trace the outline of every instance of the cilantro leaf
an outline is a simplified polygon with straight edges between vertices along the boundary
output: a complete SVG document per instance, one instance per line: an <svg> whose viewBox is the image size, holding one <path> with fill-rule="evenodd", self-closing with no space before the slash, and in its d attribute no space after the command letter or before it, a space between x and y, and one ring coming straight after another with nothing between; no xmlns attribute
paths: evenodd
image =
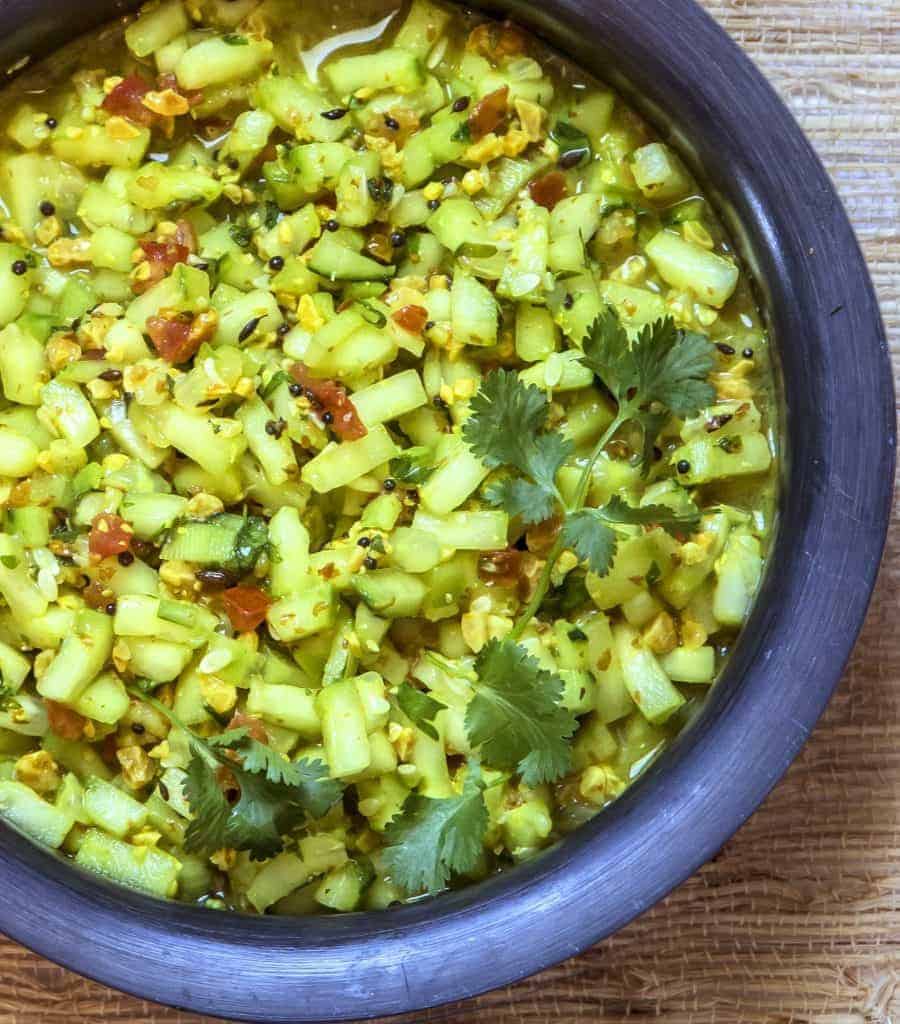
<svg viewBox="0 0 900 1024"><path fill-rule="evenodd" d="M540 431L545 427L549 411L549 404L544 393L536 387L523 385L515 372L500 369L489 374L470 404L471 414L463 429L463 436L476 455L491 469L506 465L514 467L525 473L529 471L529 446L533 445Z"/></svg>
<svg viewBox="0 0 900 1024"><path fill-rule="evenodd" d="M567 121L559 120L550 131L550 138L556 143L560 150L559 163L564 169L568 169L579 166L589 161L593 155L593 150L589 137L581 130Z"/></svg>
<svg viewBox="0 0 900 1024"><path fill-rule="evenodd" d="M210 853L225 847L249 851L252 859L264 860L284 849L283 835L304 821L307 816L321 817L340 796L341 787L328 777L327 767L320 761L290 762L249 735L245 729L236 729L203 741L192 737L192 755L182 789L194 816L185 833L185 847L188 852ZM227 769L241 790L239 800L231 805L223 792L218 777L221 769ZM232 760L227 751L238 753L243 760Z"/></svg>
<svg viewBox="0 0 900 1024"><path fill-rule="evenodd" d="M268 782L295 789L295 798L312 817L322 817L341 796L342 788L338 782L330 778L327 765L320 760L303 759L292 763L278 752L250 736L245 729L237 729L211 738L208 742L215 747L230 748L242 756L241 771L264 775Z"/></svg>
<svg viewBox="0 0 900 1024"><path fill-rule="evenodd" d="M695 531L699 525L700 511L691 503L685 511L679 512L665 505L631 506L616 495L602 508L586 508L568 515L562 529L564 543L576 553L581 560L587 562L592 572L602 576L608 575L618 549L618 535L615 527L636 526L657 526L674 535L684 535Z"/></svg>
<svg viewBox="0 0 900 1024"><path fill-rule="evenodd" d="M397 701L401 709L414 724L429 737L435 740L439 740L439 734L434 726L433 721L438 712L445 709L446 705L422 691L415 688L406 682L402 682L398 690Z"/></svg>
<svg viewBox="0 0 900 1024"><path fill-rule="evenodd" d="M572 443L559 434L545 432L549 415L549 404L545 394L536 387L524 385L515 373L500 369L489 374L471 403L471 414L463 429L463 437L474 453L490 468L506 467L518 470L526 479L503 480L489 486L486 491L487 501L503 508L512 515L520 515L530 524L550 518L560 497L555 480L559 469L573 451Z"/></svg>
<svg viewBox="0 0 900 1024"><path fill-rule="evenodd" d="M617 399L622 418L639 421L644 433L644 466L649 464L649 453L670 412L682 418L695 415L715 400L715 388L706 380L714 364L714 346L704 335L678 329L671 317L644 326L632 344L614 309L607 306L596 319L583 343L582 363L599 376Z"/></svg>
<svg viewBox="0 0 900 1024"><path fill-rule="evenodd" d="M394 882L408 893L437 892L444 888L452 875L468 872L475 868L481 855L488 824L488 814L483 794L484 784L479 764L470 761L462 793L458 796L436 799L414 794L407 798L401 815L387 826L386 835L389 844L384 853L385 862Z"/></svg>
<svg viewBox="0 0 900 1024"><path fill-rule="evenodd" d="M511 516L521 516L526 525L543 522L552 516L555 503L554 496L547 493L543 487L520 478L509 477L491 483L485 488L484 497L489 504L502 508Z"/></svg>
<svg viewBox="0 0 900 1024"><path fill-rule="evenodd" d="M393 478L401 483L410 485L415 487L424 484L434 472L435 468L433 464L434 455L430 447L424 446L414 446L405 450L396 458L390 461L390 471Z"/></svg>
<svg viewBox="0 0 900 1024"><path fill-rule="evenodd" d="M250 515L246 517L235 539L233 552L226 567L242 574L248 572L254 568L268 542L268 528L265 518Z"/></svg>
<svg viewBox="0 0 900 1024"><path fill-rule="evenodd" d="M204 754L202 748L192 743L192 758L186 769L186 775L182 784L183 794L191 809L193 817L186 830L184 844L187 852L214 852L226 845L225 838L228 820L232 809L218 782L216 768Z"/></svg>
<svg viewBox="0 0 900 1024"><path fill-rule="evenodd" d="M604 520L601 509L592 508L582 510L568 516L563 526L562 531L565 544L574 551L581 561L587 562L592 572L600 576L606 576L613 564L618 547L618 538L616 532Z"/></svg>
<svg viewBox="0 0 900 1024"><path fill-rule="evenodd" d="M556 780L569 771L571 756L568 742L577 725L574 715L562 706L563 683L560 678L541 668L537 661L521 646L509 640L492 640L482 649L475 663L475 669L480 681L466 712L465 727L472 746L479 747L486 762L494 767L519 772L528 786Z"/></svg>

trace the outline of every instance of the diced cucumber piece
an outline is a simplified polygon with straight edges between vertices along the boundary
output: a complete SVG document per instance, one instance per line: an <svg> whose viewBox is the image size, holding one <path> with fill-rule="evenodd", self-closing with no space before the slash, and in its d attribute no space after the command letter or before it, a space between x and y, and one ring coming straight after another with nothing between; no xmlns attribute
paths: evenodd
<svg viewBox="0 0 900 1024"><path fill-rule="evenodd" d="M199 90L248 78L255 74L271 61L273 45L269 40L240 36L225 36L204 39L186 51L175 66L175 74L181 87L186 90Z"/></svg>
<svg viewBox="0 0 900 1024"><path fill-rule="evenodd" d="M41 404L41 394L48 372L44 346L35 338L16 324L9 324L0 334L0 378L5 396L9 401L35 407Z"/></svg>
<svg viewBox="0 0 900 1024"><path fill-rule="evenodd" d="M763 566L762 549L759 540L743 529L736 529L731 532L715 567L717 581L713 601L713 612L717 620L724 625L738 627L744 624L759 586Z"/></svg>
<svg viewBox="0 0 900 1024"><path fill-rule="evenodd" d="M674 288L691 292L702 302L720 309L734 293L739 279L739 268L729 259L683 238L679 233L667 229L659 233L646 244L646 252L662 278Z"/></svg>
<svg viewBox="0 0 900 1024"><path fill-rule="evenodd" d="M297 733L305 740L313 741L319 739L322 733L322 729L316 709L315 692L292 685L267 683L260 680L254 680L250 687L247 704L247 710L249 714L258 716L269 723L289 729Z"/></svg>
<svg viewBox="0 0 900 1024"><path fill-rule="evenodd" d="M313 249L308 262L310 270L332 281L342 280L357 281L387 280L394 275L396 268L392 266L386 266L353 250L339 240L335 234L326 231Z"/></svg>
<svg viewBox="0 0 900 1024"><path fill-rule="evenodd" d="M35 840L53 848L60 848L74 823L74 818L63 810L54 806L43 799L29 787L19 782L10 780L1 780L0 785L0 817L22 831Z"/></svg>
<svg viewBox="0 0 900 1024"><path fill-rule="evenodd" d="M705 437L676 449L671 458L671 465L676 467L685 462L690 468L686 473L679 473L679 478L685 485L692 486L713 481L762 473L770 469L773 456L767 439L762 433L734 434L729 436L727 427L722 431Z"/></svg>
<svg viewBox="0 0 900 1024"><path fill-rule="evenodd" d="M352 580L353 588L367 604L371 610L381 617L392 619L413 617L419 613L429 587L416 576L395 569L379 569L355 576Z"/></svg>
<svg viewBox="0 0 900 1024"><path fill-rule="evenodd" d="M354 393L352 399L360 418L367 427L371 427L394 420L425 405L428 399L417 370L411 369L395 374Z"/></svg>
<svg viewBox="0 0 900 1024"><path fill-rule="evenodd" d="M488 288L474 277L463 273L457 273L454 278L451 290L451 315L454 340L462 344L484 347L497 344L499 311L496 300Z"/></svg>
<svg viewBox="0 0 900 1024"><path fill-rule="evenodd" d="M348 484L370 472L399 455L400 451L383 425L376 425L360 440L330 444L302 468L301 479L319 493L325 493Z"/></svg>
<svg viewBox="0 0 900 1024"><path fill-rule="evenodd" d="M332 777L339 778L356 775L369 767L372 757L366 725L365 711L358 691L352 680L344 680L325 687L319 693L316 704L322 725L322 733L326 756Z"/></svg>
<svg viewBox="0 0 900 1024"><path fill-rule="evenodd" d="M632 172L639 188L649 198L661 201L673 201L683 198L690 193L693 186L691 179L680 159L668 146L662 143L651 143L636 150L632 157Z"/></svg>
<svg viewBox="0 0 900 1024"><path fill-rule="evenodd" d="M254 90L255 105L269 112L275 119L280 127L302 141L327 142L336 142L346 133L349 126L346 120L331 120L320 116L334 106L326 96L313 89L300 76L282 75L271 75L260 79Z"/></svg>
<svg viewBox="0 0 900 1024"><path fill-rule="evenodd" d="M508 540L509 518L507 513L493 510L452 512L442 517L436 517L419 508L412 523L415 527L436 536L446 548L463 551L498 550L506 548Z"/></svg>
<svg viewBox="0 0 900 1024"><path fill-rule="evenodd" d="M84 610L77 615L75 623L75 634L65 638L58 652L37 685L37 690L43 697L64 703L73 704L79 699L104 666L111 654L113 643L113 627L111 618L105 614Z"/></svg>
<svg viewBox="0 0 900 1024"><path fill-rule="evenodd" d="M85 810L94 824L120 839L142 828L147 820L147 810L145 805L114 785L101 779L91 778L86 785L83 801Z"/></svg>
<svg viewBox="0 0 900 1024"><path fill-rule="evenodd" d="M89 829L84 837L75 858L77 864L122 885L162 898L171 898L176 894L178 887L178 877L182 866L180 861L172 855L152 847L132 845L111 837L96 829Z"/></svg>
<svg viewBox="0 0 900 1024"><path fill-rule="evenodd" d="M340 58L329 63L324 69L324 75L335 92L342 97L348 96L365 87L378 91L392 89L402 94L411 93L423 86L425 82L424 66L416 55L398 47L362 55Z"/></svg>
<svg viewBox="0 0 900 1024"><path fill-rule="evenodd" d="M651 723L658 724L664 722L685 703L685 699L672 683L654 654L642 644L639 634L630 626L621 623L613 629L616 650L622 667L626 686L633 700L643 714Z"/></svg>
<svg viewBox="0 0 900 1024"><path fill-rule="evenodd" d="M301 593L283 598L271 606L267 614L269 629L273 637L281 643L291 643L331 628L334 624L336 612L334 590L330 582L311 580Z"/></svg>
<svg viewBox="0 0 900 1024"><path fill-rule="evenodd" d="M156 7L147 9L125 29L125 39L127 46L136 57L141 58L150 56L176 38L187 32L190 27L190 22L181 0L167 0Z"/></svg>
<svg viewBox="0 0 900 1024"><path fill-rule="evenodd" d="M709 645L692 649L679 647L660 658L660 664L670 679L676 682L691 684L711 684L715 677L715 649Z"/></svg>

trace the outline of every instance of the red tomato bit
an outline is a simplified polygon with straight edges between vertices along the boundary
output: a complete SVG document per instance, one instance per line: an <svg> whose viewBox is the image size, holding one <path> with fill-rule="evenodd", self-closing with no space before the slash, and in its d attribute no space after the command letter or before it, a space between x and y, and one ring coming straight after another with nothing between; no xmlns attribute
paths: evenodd
<svg viewBox="0 0 900 1024"><path fill-rule="evenodd" d="M145 126L151 125L154 119L154 113L143 105L142 101L145 95L152 90L151 84L138 75L130 75L119 83L105 98L102 104L102 109L113 115L123 117L135 123Z"/></svg>
<svg viewBox="0 0 900 1024"><path fill-rule="evenodd" d="M268 596L258 588L250 586L238 586L223 592L222 599L227 614L235 630L239 632L249 632L255 630L265 619L271 602Z"/></svg>
<svg viewBox="0 0 900 1024"><path fill-rule="evenodd" d="M87 719L78 713L66 706L53 700L45 699L45 707L48 715L49 727L54 734L65 740L73 741L82 739Z"/></svg>
<svg viewBox="0 0 900 1024"><path fill-rule="evenodd" d="M187 262L191 249L189 245L178 241L178 236L176 233L176 241L160 242L143 240L139 243L150 271L147 277L133 282L132 289L136 294L142 294L166 277L177 264ZM183 231L181 237L186 237Z"/></svg>
<svg viewBox="0 0 900 1024"><path fill-rule="evenodd" d="M183 364L193 357L202 343L202 337L198 334L192 333L192 320L182 317L170 318L154 316L147 319L146 330L154 346L162 358L174 365Z"/></svg>
<svg viewBox="0 0 900 1024"><path fill-rule="evenodd" d="M263 722L258 718L241 711L236 711L227 726L228 731L239 729L246 729L249 735L254 739L261 743L268 744L269 737Z"/></svg>
<svg viewBox="0 0 900 1024"><path fill-rule="evenodd" d="M423 307L415 305L408 305L401 308L392 314L392 319L403 329L414 334L421 334L427 324L429 315L427 310Z"/></svg>
<svg viewBox="0 0 900 1024"><path fill-rule="evenodd" d="M565 175L559 171L554 171L530 182L528 188L532 199L539 205L551 211L567 195L567 187Z"/></svg>
<svg viewBox="0 0 900 1024"><path fill-rule="evenodd" d="M505 86L489 94L476 104L468 119L468 123L473 139L477 140L494 131L501 123L505 117L508 109L509 87Z"/></svg>
<svg viewBox="0 0 900 1024"><path fill-rule="evenodd" d="M368 431L362 422L356 409L343 386L332 380L316 379L303 364L297 363L291 367L290 372L296 382L300 384L309 399L321 406L322 414L329 417L329 425L335 434L343 440L357 440L367 435Z"/></svg>
<svg viewBox="0 0 900 1024"><path fill-rule="evenodd" d="M116 556L129 550L133 539L133 533L130 527L121 517L112 514L102 513L94 518L89 539L89 549L92 554L104 558Z"/></svg>

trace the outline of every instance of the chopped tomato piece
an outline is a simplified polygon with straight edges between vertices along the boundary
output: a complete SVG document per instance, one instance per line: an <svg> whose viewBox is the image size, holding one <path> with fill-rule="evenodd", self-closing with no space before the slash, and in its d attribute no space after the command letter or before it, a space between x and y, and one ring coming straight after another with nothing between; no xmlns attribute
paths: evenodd
<svg viewBox="0 0 900 1024"><path fill-rule="evenodd" d="M320 406L322 413L330 415L330 427L341 440L356 440L366 436L368 432L344 387L333 380L316 379L303 364L297 363L291 367L290 372L296 382L301 385L309 398Z"/></svg>
<svg viewBox="0 0 900 1024"><path fill-rule="evenodd" d="M567 187L565 175L559 171L554 171L532 181L529 185L529 192L535 203L551 211L567 195Z"/></svg>
<svg viewBox="0 0 900 1024"><path fill-rule="evenodd" d="M222 597L226 612L234 628L239 632L249 632L254 630L264 621L271 603L269 597L257 587L239 586L223 592Z"/></svg>
<svg viewBox="0 0 900 1024"><path fill-rule="evenodd" d="M144 293L168 275L177 264L187 262L191 249L188 245L178 241L176 233L176 240L167 242L159 242L147 240L143 240L139 243L150 271L148 277L133 281L132 290L137 294ZM189 229L191 225L185 225Z"/></svg>
<svg viewBox="0 0 900 1024"><path fill-rule="evenodd" d="M53 733L63 739L72 741L82 739L87 719L75 711L63 704L47 699L45 703L50 728Z"/></svg>
<svg viewBox="0 0 900 1024"><path fill-rule="evenodd" d="M269 739L264 723L258 718L241 711L236 711L233 716L227 727L228 731L239 729L246 729L249 735L254 739L262 743L267 744Z"/></svg>
<svg viewBox="0 0 900 1024"><path fill-rule="evenodd" d="M192 331L192 320L183 317L169 318L161 316L154 316L147 319L146 330L159 355L174 366L187 362L197 352L203 340Z"/></svg>
<svg viewBox="0 0 900 1024"><path fill-rule="evenodd" d="M121 81L105 98L102 104L102 109L113 115L123 117L135 123L145 126L152 124L154 117L153 112L143 105L142 101L145 95L152 90L151 84L138 75L130 75Z"/></svg>
<svg viewBox="0 0 900 1024"><path fill-rule="evenodd" d="M416 334L421 334L427 324L429 316L428 311L423 307L415 305L408 305L399 309L392 315L392 319L402 328L407 331Z"/></svg>
<svg viewBox="0 0 900 1024"><path fill-rule="evenodd" d="M102 513L94 518L89 539L89 549L91 553L102 558L112 557L129 551L133 538L133 532L131 528L121 517L112 514Z"/></svg>
<svg viewBox="0 0 900 1024"><path fill-rule="evenodd" d="M489 94L476 104L468 119L468 124L473 138L477 140L495 130L501 123L505 117L508 109L509 87L505 86Z"/></svg>

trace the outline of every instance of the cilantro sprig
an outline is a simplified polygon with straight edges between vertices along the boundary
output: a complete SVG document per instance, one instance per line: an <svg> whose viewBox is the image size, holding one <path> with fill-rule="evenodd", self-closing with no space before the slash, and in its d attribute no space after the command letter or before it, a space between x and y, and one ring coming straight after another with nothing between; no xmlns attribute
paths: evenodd
<svg viewBox="0 0 900 1024"><path fill-rule="evenodd" d="M561 705L563 682L558 676L541 668L538 662L519 644L492 640L480 651L475 667L479 682L474 699L468 705L465 722L468 737L473 746L479 747L486 762L494 767L518 772L527 786L533 786L558 779L569 770L571 759L569 741L577 725L575 716Z"/></svg>
<svg viewBox="0 0 900 1024"><path fill-rule="evenodd" d="M429 798L416 793L407 798L401 815L393 820L386 829L387 846L384 857L393 881L408 893L437 892L445 887L452 874L464 874L475 869L482 853L484 837L488 827L488 813L483 794L485 783L478 762L470 760L461 794L445 798Z"/></svg>
<svg viewBox="0 0 900 1024"><path fill-rule="evenodd" d="M476 659L476 694L466 713L468 739L490 765L518 771L527 784L552 781L565 774L569 766L568 741L575 729L575 718L562 707L563 681L543 669L517 642L546 599L557 560L569 548L597 575L607 575L616 557L620 536L633 534L633 527L660 527L675 535L690 534L699 524L699 512L692 504L680 512L663 505L633 507L615 495L603 508L585 508L595 463L611 440L628 424L636 425L643 434L642 461L647 469L655 441L671 415L690 417L712 402L716 392L706 379L713 366L713 346L704 336L678 329L670 318L644 327L632 342L614 310L608 307L600 314L584 340L581 362L599 376L617 402L617 412L583 468L572 500L566 503L555 482L559 470L575 451L570 441L550 430L550 404L544 392L523 384L513 372L498 370L488 376L474 399L463 432L464 440L488 468L504 472L484 490L486 500L531 524L558 517L562 523L534 592L507 639L489 642Z"/></svg>
<svg viewBox="0 0 900 1024"><path fill-rule="evenodd" d="M434 724L434 718L440 711L445 709L446 705L406 682L401 682L397 692L397 702L400 708L415 725L430 738L436 740L440 737Z"/></svg>
<svg viewBox="0 0 900 1024"><path fill-rule="evenodd" d="M188 729L166 705L140 690L129 688L133 695L151 705L187 734L192 755L183 785L184 794L194 816L185 833L185 850L209 854L226 847L249 852L253 860L266 860L284 849L284 835L310 818L322 817L341 796L342 786L328 776L328 767L321 761L304 759L293 763L251 736L244 727L204 739ZM238 802L230 803L219 781L224 768L240 789Z"/></svg>

